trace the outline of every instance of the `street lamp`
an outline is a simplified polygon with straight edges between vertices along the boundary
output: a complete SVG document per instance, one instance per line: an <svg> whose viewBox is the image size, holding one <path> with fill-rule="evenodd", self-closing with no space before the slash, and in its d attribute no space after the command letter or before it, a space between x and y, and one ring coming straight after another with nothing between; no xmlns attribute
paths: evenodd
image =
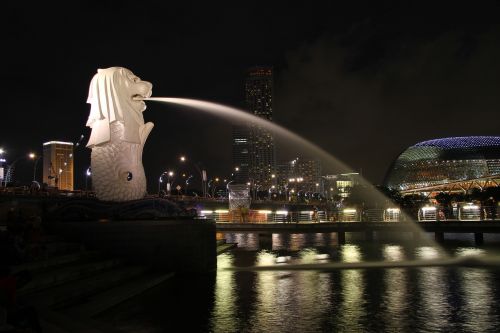
<svg viewBox="0 0 500 333"><path fill-rule="evenodd" d="M168 176L167 189L167 193L170 194L170 180L174 173L173 171L165 171L160 175L158 185L158 195L160 195L161 189L161 185L163 182L163 178L165 175Z"/></svg>
<svg viewBox="0 0 500 333"><path fill-rule="evenodd" d="M188 195L188 187L190 179L193 178L193 175L189 175L186 180L185 183L186 184L185 189L185 194Z"/></svg>
<svg viewBox="0 0 500 333"><path fill-rule="evenodd" d="M203 197L206 197L207 193L207 189L206 180L207 182L206 170L201 170L197 164L195 163L191 163L195 168L200 175L201 183L202 187ZM179 157L179 161L182 163L186 163L188 161L187 157L183 155Z"/></svg>
<svg viewBox="0 0 500 333"><path fill-rule="evenodd" d="M7 185L10 180L15 169L15 166L18 161L23 158L27 158L25 156L21 156L16 159L12 163L8 165L6 173L4 176L4 186L7 187ZM35 158L35 154L33 153L31 153L27 155L30 158ZM6 153L5 152L2 148L2 152L0 154ZM35 165L36 167L36 162Z"/></svg>
<svg viewBox="0 0 500 333"><path fill-rule="evenodd" d="M5 162L5 159L1 156L6 152L2 149L4 148L0 148L0 172L1 170L0 179L0 187L3 186L3 182L5 175L4 176L3 162Z"/></svg>
<svg viewBox="0 0 500 333"><path fill-rule="evenodd" d="M215 192L217 188L217 185L219 181L219 179L217 176L215 179L211 179L208 183L208 187L210 191L210 189L211 185L214 181L215 183L211 189L211 197L213 197L215 196Z"/></svg>
<svg viewBox="0 0 500 333"><path fill-rule="evenodd" d="M271 195L273 190L275 190L276 186L274 185L272 185L268 190L269 194L268 199L270 202L272 198Z"/></svg>
<svg viewBox="0 0 500 333"><path fill-rule="evenodd" d="M33 180L34 181L36 181L36 172L37 166L39 159L43 156L37 156L35 153L31 152L33 153L29 153L29 155L28 155L31 160L34 160Z"/></svg>
<svg viewBox="0 0 500 333"><path fill-rule="evenodd" d="M173 177L174 173L173 171L169 171L168 173L168 177L167 190L169 196L171 193L172 184L171 179Z"/></svg>
<svg viewBox="0 0 500 333"><path fill-rule="evenodd" d="M88 188L88 178L91 177L92 173L91 172L91 167L88 167L85 173L86 180L85 181L85 189L87 192Z"/></svg>
<svg viewBox="0 0 500 333"><path fill-rule="evenodd" d="M162 175L163 177L164 173L162 173L159 178L158 187L158 194L160 197L161 189L161 185L163 181L162 180Z"/></svg>

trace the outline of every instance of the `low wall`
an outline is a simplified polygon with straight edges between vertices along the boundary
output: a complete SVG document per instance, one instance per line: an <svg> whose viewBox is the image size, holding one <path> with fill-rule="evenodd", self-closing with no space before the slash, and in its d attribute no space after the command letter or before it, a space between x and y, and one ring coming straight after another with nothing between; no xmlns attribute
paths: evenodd
<svg viewBox="0 0 500 333"><path fill-rule="evenodd" d="M110 221L60 222L52 222L49 227L54 233L59 234L69 240L82 242L90 250L98 250L111 255L125 258L131 262L150 266L156 270L167 271L174 271L180 273L204 273L213 272L216 268L216 251L215 222L207 220L181 219L183 220L176 220Z"/></svg>

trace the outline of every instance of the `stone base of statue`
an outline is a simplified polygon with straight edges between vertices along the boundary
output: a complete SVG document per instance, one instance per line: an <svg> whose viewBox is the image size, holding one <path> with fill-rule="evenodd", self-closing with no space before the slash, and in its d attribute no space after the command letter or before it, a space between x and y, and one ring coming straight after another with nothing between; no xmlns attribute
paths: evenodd
<svg viewBox="0 0 500 333"><path fill-rule="evenodd" d="M95 198L75 198L71 200L61 201L48 207L45 218L51 221L87 221L110 220L122 221L129 220L153 220L157 219L188 218L192 219L197 216L196 210L183 207L181 203L174 202L167 199L157 198L147 198L122 202L112 202L102 201Z"/></svg>

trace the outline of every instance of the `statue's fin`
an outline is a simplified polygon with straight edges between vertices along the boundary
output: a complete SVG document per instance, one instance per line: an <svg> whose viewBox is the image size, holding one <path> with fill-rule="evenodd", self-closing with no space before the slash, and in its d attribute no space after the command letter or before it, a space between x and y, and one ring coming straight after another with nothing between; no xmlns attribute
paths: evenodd
<svg viewBox="0 0 500 333"><path fill-rule="evenodd" d="M152 122L148 122L143 125L141 125L139 129L140 137L141 142L139 152L139 157L143 156L142 155L144 145L154 125Z"/></svg>

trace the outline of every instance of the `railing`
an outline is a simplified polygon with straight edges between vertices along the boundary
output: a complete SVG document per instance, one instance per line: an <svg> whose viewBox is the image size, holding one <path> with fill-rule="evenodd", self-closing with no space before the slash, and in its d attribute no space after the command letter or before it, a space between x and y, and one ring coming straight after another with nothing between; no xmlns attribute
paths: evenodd
<svg viewBox="0 0 500 333"><path fill-rule="evenodd" d="M435 210L419 210L417 216L412 216L402 213L398 208L380 209L367 209L360 211L353 209L348 209L309 211L291 211L249 210L248 214L237 211L221 210L203 210L198 213L200 218L212 219L221 223L311 223L334 222L402 222L415 219L421 222L470 221L488 221L500 219L500 206L484 206L477 210L468 208L456 211L454 216L452 213L444 212L438 208Z"/></svg>
<svg viewBox="0 0 500 333"><path fill-rule="evenodd" d="M27 186L23 186L19 187L0 187L0 195L9 196L36 196L67 197L95 197L95 193L91 191L84 191L78 190L74 191L62 190L54 188L43 189L39 189L31 188Z"/></svg>

